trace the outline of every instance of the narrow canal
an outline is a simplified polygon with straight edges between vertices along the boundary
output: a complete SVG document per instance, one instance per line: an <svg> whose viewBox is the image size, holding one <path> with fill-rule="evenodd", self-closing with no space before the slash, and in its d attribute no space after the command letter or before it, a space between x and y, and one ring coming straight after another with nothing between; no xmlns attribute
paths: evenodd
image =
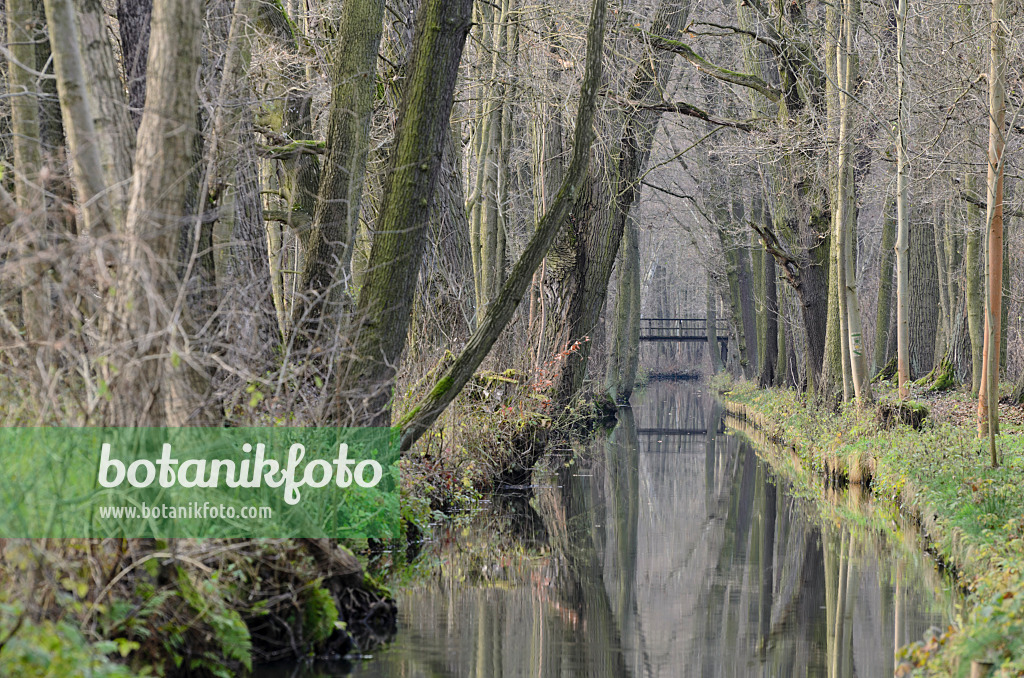
<svg viewBox="0 0 1024 678"><path fill-rule="evenodd" d="M864 527L852 530L824 518L775 479L747 440L726 430L719 407L699 383L651 383L609 436L598 437L588 447L549 458L546 470L535 473L532 499L495 501L473 519L440 534L425 550L410 581L394 585L400 612L397 637L367 661L281 668L262 674L263 678L329 676L477 677L524 676L609 677L892 676L894 645L916 639L930 626L945 627L954 616L954 593L929 559L913 546L896 544Z"/></svg>

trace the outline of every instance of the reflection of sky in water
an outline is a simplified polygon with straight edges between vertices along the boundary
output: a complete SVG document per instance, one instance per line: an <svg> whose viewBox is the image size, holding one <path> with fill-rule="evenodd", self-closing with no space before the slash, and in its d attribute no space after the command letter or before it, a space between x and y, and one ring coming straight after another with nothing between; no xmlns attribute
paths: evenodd
<svg viewBox="0 0 1024 678"><path fill-rule="evenodd" d="M739 676L891 676L893 644L918 638L930 625L945 626L951 614L950 596L926 557L899 556L878 537L848 533L835 526L820 528L801 512L801 505L773 484L749 444L721 431L720 412L700 384L658 382L636 396L635 423L623 416L611 438L592 443L586 459L534 478L539 486L530 505L486 511L472 527L442 536L423 556L439 563L432 575L399 592L399 632L394 642L369 661L307 669L280 667L262 677L344 675L351 668L357 676L581 676Z"/></svg>

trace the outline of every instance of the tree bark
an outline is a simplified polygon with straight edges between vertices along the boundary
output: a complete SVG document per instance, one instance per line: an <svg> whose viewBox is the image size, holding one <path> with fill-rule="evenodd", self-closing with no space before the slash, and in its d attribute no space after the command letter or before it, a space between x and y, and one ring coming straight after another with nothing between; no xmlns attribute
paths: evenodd
<svg viewBox="0 0 1024 678"><path fill-rule="evenodd" d="M134 175L130 186L126 228L129 249L127 264L122 271L124 292L116 298L121 302L113 320L118 339L136 347L110 380L114 425L157 426L214 425L222 418L207 406L209 382L200 356L190 349L187 307L182 304L177 273L180 232L186 215L186 186L181 179L191 170L198 100L195 85L199 66L202 17L200 5L190 0L168 0L157 3L152 15L147 99L138 133Z"/></svg>
<svg viewBox="0 0 1024 678"><path fill-rule="evenodd" d="M118 0L117 13L129 107L133 124L137 130L140 123L146 95L146 76L151 19L153 0Z"/></svg>

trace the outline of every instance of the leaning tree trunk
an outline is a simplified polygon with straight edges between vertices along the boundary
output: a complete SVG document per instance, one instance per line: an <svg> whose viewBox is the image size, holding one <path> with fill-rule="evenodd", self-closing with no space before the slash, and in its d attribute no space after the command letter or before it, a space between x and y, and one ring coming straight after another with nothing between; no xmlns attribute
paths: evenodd
<svg viewBox="0 0 1024 678"><path fill-rule="evenodd" d="M390 388L406 342L415 293L417 276L427 238L432 201L440 171L443 148L449 131L454 89L465 40L471 24L472 0L426 0L420 8L409 71L402 99L377 228L353 326L354 343L352 356L343 357L339 365L335 419L357 425L386 425L390 418Z"/></svg>
<svg viewBox="0 0 1024 678"><path fill-rule="evenodd" d="M551 205L538 222L534 234L496 297L489 306L483 318L463 350L429 393L415 405L399 424L402 428L401 448L406 451L430 426L464 387L510 320L531 283L533 275L569 216L578 193L586 181L590 148L596 137L593 127L597 104L597 93L601 80L603 44L605 29L606 0L595 0L588 29L586 64L575 128L573 154L562 184Z"/></svg>
<svg viewBox="0 0 1024 678"><path fill-rule="evenodd" d="M660 113L642 109L633 112L628 116L617 145L618 152L614 191L610 212L590 205L580 226L582 234L575 248L577 252L576 267L572 275L572 292L565 325L568 329L567 344L581 342L579 350L571 353L562 363L562 369L556 380L556 401L566 405L581 388L586 372L591 343L583 340L593 334L605 301L610 276L630 211L639 194L640 186L638 179L647 163ZM660 101L672 62L672 53L663 52L642 60L635 73L628 95L629 100L639 102ZM685 24L689 11L689 0L662 0L651 24L660 35L670 38L675 37Z"/></svg>

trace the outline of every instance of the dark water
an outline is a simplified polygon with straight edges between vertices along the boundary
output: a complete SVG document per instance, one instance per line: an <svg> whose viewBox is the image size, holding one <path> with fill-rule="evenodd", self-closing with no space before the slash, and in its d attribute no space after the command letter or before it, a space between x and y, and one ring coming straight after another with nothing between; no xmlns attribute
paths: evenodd
<svg viewBox="0 0 1024 678"><path fill-rule="evenodd" d="M536 473L533 499L490 506L466 526L451 529L429 545L409 583L395 585L400 614L397 638L371 659L350 664L279 667L260 676L268 676L536 677L749 676L892 676L894 644L916 639L930 626L946 626L954 614L953 596L948 584L913 544L893 544L863 528L851 531L814 513L775 482L746 439L725 433L719 408L696 383L655 383L637 398L633 414L625 413L612 435L550 462L550 470Z"/></svg>

